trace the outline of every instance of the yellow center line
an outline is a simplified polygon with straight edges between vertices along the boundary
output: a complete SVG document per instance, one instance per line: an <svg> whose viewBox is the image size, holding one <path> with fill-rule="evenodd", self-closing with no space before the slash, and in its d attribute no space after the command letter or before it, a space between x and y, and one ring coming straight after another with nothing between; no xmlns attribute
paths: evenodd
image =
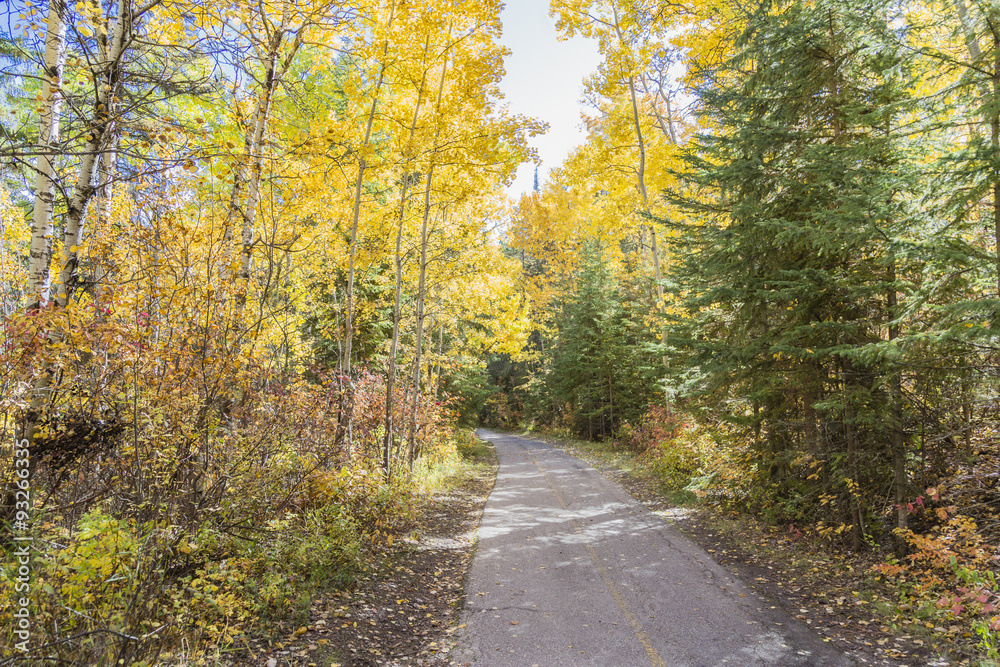
<svg viewBox="0 0 1000 667"><path fill-rule="evenodd" d="M636 614L632 612L625 600L612 581L609 572L597 554L595 549L584 533L582 527L575 518L570 517L573 527L580 536L584 538L584 545L608 590L633 628L635 636L644 649L653 667L667 667L665 663L653 646L650 638L642 627ZM564 511L570 511L561 494L530 451L525 449L552 491Z"/></svg>

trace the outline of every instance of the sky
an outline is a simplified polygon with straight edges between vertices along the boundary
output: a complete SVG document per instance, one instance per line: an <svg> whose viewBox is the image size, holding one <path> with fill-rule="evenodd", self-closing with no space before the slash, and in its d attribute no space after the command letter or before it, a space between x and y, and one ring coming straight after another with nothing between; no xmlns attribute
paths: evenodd
<svg viewBox="0 0 1000 667"><path fill-rule="evenodd" d="M547 132L530 140L543 162L539 170L539 179L543 184L548 170L559 166L571 150L585 140L580 114L583 79L597 68L600 58L596 41L579 37L563 42L558 41L554 21L548 17L548 0L507 0L501 16L503 27L502 43L513 52L505 61L506 73L500 85L510 112L528 115L550 124ZM533 188L534 165L527 163L519 168L515 182L507 191L514 199Z"/></svg>

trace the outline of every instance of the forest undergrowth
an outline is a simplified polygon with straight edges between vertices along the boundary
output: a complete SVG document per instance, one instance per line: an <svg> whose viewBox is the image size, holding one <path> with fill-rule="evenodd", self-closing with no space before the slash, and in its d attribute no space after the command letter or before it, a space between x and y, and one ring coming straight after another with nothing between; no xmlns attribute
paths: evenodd
<svg viewBox="0 0 1000 667"><path fill-rule="evenodd" d="M392 439L389 474L384 467L385 381L382 375L360 373L351 384L335 373L233 373L222 383L222 366L233 369L233 359L176 347L176 339L192 340L165 326L153 337L148 321L96 315L76 332L87 340L74 341L53 406L49 406L32 451L34 510L17 516L18 540L3 543L9 562L17 562L20 548L29 578L10 567L0 571L0 597L8 601L31 595L30 651L16 652L1 664L54 660L72 664L198 664L216 659L255 636L277 636L283 627L301 625L317 592L349 588L412 530L416 500L451 481L464 464L458 446L467 447L472 433L457 428L453 402L444 395L422 394L414 428L415 463L408 468L405 440ZM47 350L25 335L4 358L8 377L31 376L32 354ZM74 364L76 349L107 347L101 336L119 335L121 355L104 355L101 364ZM11 647L21 643L16 604L0 609L1 644ZM11 413L31 393L31 384L10 384L3 409ZM399 390L394 418L401 425L415 398ZM15 424L7 423L3 441L13 444Z"/></svg>

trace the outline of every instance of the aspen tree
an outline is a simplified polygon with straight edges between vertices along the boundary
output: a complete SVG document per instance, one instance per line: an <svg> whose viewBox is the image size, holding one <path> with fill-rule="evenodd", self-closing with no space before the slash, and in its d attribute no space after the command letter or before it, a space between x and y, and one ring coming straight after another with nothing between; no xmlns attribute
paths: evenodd
<svg viewBox="0 0 1000 667"><path fill-rule="evenodd" d="M361 211L362 193L365 171L368 165L368 155L373 126L378 109L379 100L389 63L389 38L396 10L396 0L390 0L389 15L385 29L387 33L383 41L377 78L372 90L371 104L365 123L364 136L358 151L358 160L357 175L354 186L354 195L349 247L348 279L346 297L345 336L343 368L349 383L352 370L352 349L354 322L355 297L354 293L358 232Z"/></svg>
<svg viewBox="0 0 1000 667"><path fill-rule="evenodd" d="M345 298L346 303L344 345L341 366L346 384L344 407L341 413L342 430L346 431L349 454L352 447L354 392L354 382L352 376L352 364L354 331L355 297L355 277L359 223L361 214L362 196L365 172L368 165L368 156L373 127L377 112L383 85L389 65L390 35L396 11L396 0L390 0L389 16L384 29L386 33L378 60L379 66L377 78L371 93L371 105L365 122L364 135L358 151L358 165L354 188L352 219L348 249L349 255L347 288Z"/></svg>
<svg viewBox="0 0 1000 667"><path fill-rule="evenodd" d="M449 61L448 53L446 49L439 82L435 110L435 118L436 128L432 144L430 161L425 179L423 212L421 222L419 272L419 281L417 292L415 341L414 346L414 399L410 408L410 426L408 436L407 458L408 464L412 468L416 451L417 414L419 405L421 374L421 360L423 340L424 308L426 295L427 257L429 242L429 224L432 206L432 189L436 157L436 153L439 147L443 123L440 117ZM447 33L450 42L451 27Z"/></svg>
<svg viewBox="0 0 1000 667"><path fill-rule="evenodd" d="M411 168L413 160L414 141L421 104L423 99L428 71L427 57L430 46L430 35L425 38L421 62L423 66L419 83L416 87L416 97L406 139L403 145L403 154L402 169L399 188L399 198L393 262L394 270L393 327L391 338L387 372L384 429L383 456L383 467L387 482L391 474L391 459L394 436L393 411L394 407L394 393L397 371L397 363L400 328L403 274L403 260L402 245L407 203L407 195L411 179Z"/></svg>
<svg viewBox="0 0 1000 667"><path fill-rule="evenodd" d="M553 13L558 16L560 29L570 36L578 32L596 38L605 61L602 71L593 77L590 85L594 93L611 100L620 93L627 95L629 120L636 149L635 186L639 201L635 209L642 219L638 221L640 245L640 260L645 264L644 252L647 233L656 299L655 307L662 319L666 309L659 243L656 226L651 220L654 212L647 182L647 150L649 142L643 126L638 87L642 85L664 137L672 145L678 144L671 113L665 120L659 113L656 101L649 92L645 70L651 65L648 52L674 16L670 11L650 10L643 3L632 0L561 0L553 4ZM661 337L666 340L666 324L661 322ZM669 361L663 356L664 366Z"/></svg>
<svg viewBox="0 0 1000 667"><path fill-rule="evenodd" d="M53 223L55 196L55 154L59 140L62 93L62 75L65 53L65 7L62 0L49 0L42 77L43 81L40 106L39 121L38 155L36 159L35 197L33 211L29 271L30 280L29 293L35 308L43 308L50 299Z"/></svg>
<svg viewBox="0 0 1000 667"><path fill-rule="evenodd" d="M302 30L297 31L285 58L281 59L281 50L290 28L292 5L288 0L282 0L280 16L276 24L267 14L265 5L261 5L257 16L266 39L260 46L263 74L258 88L252 117L245 123L244 150L233 170L233 183L223 237L223 258L219 273L219 289L223 294L227 291L232 269L232 253L235 229L240 227L240 261L238 274L239 282L236 291L234 319L239 329L249 287L255 225L263 165L263 145L270 118L274 95L281 78L287 73L301 44Z"/></svg>
<svg viewBox="0 0 1000 667"><path fill-rule="evenodd" d="M84 240L84 219L87 208L96 191L94 182L100 157L110 142L124 66L124 53L132 38L133 7L130 0L119 0L113 31L109 40L99 3L91 3L92 22L98 26L99 60L92 65L95 94L91 115L87 121L85 142L64 220L63 244L54 304L58 310L65 311L79 286L80 246ZM58 106L53 102L58 89L62 55L63 15L60 10L52 14L54 3L50 7L44 70L47 90L53 96L52 103L43 108L49 113L49 132L44 134L47 156L42 171L46 171L44 188L53 188L52 153L58 125ZM57 370L53 356L45 356L35 378L21 436L31 449L37 443L43 408L52 398ZM40 196L36 193L36 216L39 212L37 200L42 199L42 226L38 226L39 218L33 218L32 296L41 306L48 295L47 274L38 264L46 252L38 236L44 234L46 224L51 231L51 218L45 223L45 210L52 210L44 200L53 200L43 191ZM48 332L45 344L50 348L63 340L64 332L57 326ZM5 503L8 512L13 510L13 495L9 493ZM33 475L36 463L34 456L30 460L29 475ZM42 251L36 259L35 249Z"/></svg>
<svg viewBox="0 0 1000 667"><path fill-rule="evenodd" d="M87 138L72 195L68 203L63 236L61 267L59 279L60 286L56 299L57 306L65 308L79 284L80 248L84 241L84 218L88 206L97 191L94 177L99 174L98 165L113 140L112 133L118 105L117 97L122 81L125 50L132 37L130 23L133 19L131 0L119 0L112 38L108 40L106 34L99 34L101 61L94 67L95 93L94 112L87 129ZM99 4L95 3L95 13L99 11Z"/></svg>

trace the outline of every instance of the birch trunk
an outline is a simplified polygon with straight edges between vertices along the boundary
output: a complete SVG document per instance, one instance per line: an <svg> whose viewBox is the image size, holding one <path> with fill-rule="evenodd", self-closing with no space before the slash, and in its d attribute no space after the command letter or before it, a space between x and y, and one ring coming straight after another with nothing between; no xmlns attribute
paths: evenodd
<svg viewBox="0 0 1000 667"><path fill-rule="evenodd" d="M46 306L50 298L53 225L55 192L55 176L54 157L60 134L60 123L62 71L65 53L65 37L66 25L62 0L50 0L42 77L42 98L39 125L38 154L36 161L35 196L32 220L29 269L31 308L41 308Z"/></svg>

